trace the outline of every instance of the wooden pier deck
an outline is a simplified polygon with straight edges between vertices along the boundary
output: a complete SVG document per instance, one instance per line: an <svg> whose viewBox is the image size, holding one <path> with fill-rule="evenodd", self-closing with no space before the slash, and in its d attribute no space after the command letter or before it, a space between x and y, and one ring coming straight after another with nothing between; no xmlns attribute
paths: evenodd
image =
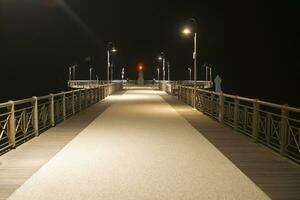
<svg viewBox="0 0 300 200"><path fill-rule="evenodd" d="M78 199L82 198L97 199L204 199L269 199L300 199L300 167L263 146L257 143L253 143L250 138L221 125L215 121L186 105L180 102L176 98L159 91L148 88L134 88L136 89L114 95L77 115L28 142L0 157L0 199L50 199L55 197L59 199ZM77 158L78 146L82 154L86 153L86 157ZM85 181L92 183L88 187L84 186ZM59 165L64 167L65 171L58 169ZM91 145L89 139L93 139L93 143L98 145ZM56 191L48 195L46 191ZM73 181L74 185L66 184ZM95 127L99 132L94 132Z"/></svg>

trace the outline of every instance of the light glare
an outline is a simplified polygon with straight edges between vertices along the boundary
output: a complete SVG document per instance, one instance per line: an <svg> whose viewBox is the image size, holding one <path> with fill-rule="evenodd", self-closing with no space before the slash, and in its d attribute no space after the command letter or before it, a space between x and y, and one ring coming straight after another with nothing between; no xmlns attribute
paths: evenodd
<svg viewBox="0 0 300 200"><path fill-rule="evenodd" d="M182 33L186 35L191 34L191 30L188 28L184 28L186 29L183 29Z"/></svg>

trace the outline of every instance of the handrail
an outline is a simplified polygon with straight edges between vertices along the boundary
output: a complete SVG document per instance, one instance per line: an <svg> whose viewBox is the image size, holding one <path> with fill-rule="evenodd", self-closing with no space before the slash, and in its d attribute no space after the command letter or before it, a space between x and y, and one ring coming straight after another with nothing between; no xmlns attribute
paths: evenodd
<svg viewBox="0 0 300 200"><path fill-rule="evenodd" d="M79 89L42 96L23 99L19 100L0 103L0 155L5 152L15 147L28 139L39 135L44 131L50 128L72 116L84 109L100 101L116 91L117 91L123 88L122 82L112 83L100 85L96 87L83 89Z"/></svg>
<svg viewBox="0 0 300 200"><path fill-rule="evenodd" d="M256 99L253 99L245 97L237 96L224 93L220 93L212 91L201 89L197 88L197 90L202 92L212 94L219 95L223 95L224 97L233 98L237 98L239 100L248 101L252 103L257 100ZM259 100L258 101L257 99L258 103L264 105L273 107L281 109L283 107L285 107L285 109L295 112L299 112L300 114L300 110L299 108L291 107L287 105L282 105L265 101ZM182 87L190 88L188 89L193 89L193 87L189 87L183 86Z"/></svg>
<svg viewBox="0 0 300 200"><path fill-rule="evenodd" d="M194 94L194 87L179 86L178 98L182 101L190 105L195 105L198 110L218 121L223 124L231 127L236 131L241 132L251 137L254 141L262 143L271 148L281 153L280 154L300 163L300 109L286 105L282 105L260 100L237 96L224 93L219 93L203 89L197 88ZM192 95L196 94L195 99ZM197 101L194 103L194 99Z"/></svg>

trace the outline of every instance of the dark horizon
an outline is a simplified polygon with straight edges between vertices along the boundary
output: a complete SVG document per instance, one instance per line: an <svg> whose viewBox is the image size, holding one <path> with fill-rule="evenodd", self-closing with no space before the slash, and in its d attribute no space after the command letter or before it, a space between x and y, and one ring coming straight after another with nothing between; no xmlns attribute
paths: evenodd
<svg viewBox="0 0 300 200"><path fill-rule="evenodd" d="M247 3L236 1L225 2L211 1L174 1L170 3L166 1L111 1L107 2L72 0L66 0L63 7L59 0L45 0L41 1L29 0L20 1L16 0L0 0L0 52L1 82L0 103L10 99L17 99L29 97L34 95L38 96L67 89L66 85L68 78L68 66L78 63L79 69L76 76L80 79L88 79L88 67L84 60L87 56L91 56L93 67L101 79L106 79L106 46L109 41L114 42L118 52L115 56L115 78L120 80L122 67L126 67L126 71L129 79L137 79L136 66L140 63L145 64L145 79L152 79L156 77L157 58L161 51L165 52L171 64L171 80L178 80L188 79L187 67L192 67L192 37L183 37L180 30L190 17L198 19L198 71L205 62L213 67L213 78L218 74L223 78L222 86L225 93L253 98L300 107L300 102L296 99L297 93L297 87L300 83L298 71L299 61L299 3L295 1L272 1L268 2L252 1ZM204 80L204 67L199 78Z"/></svg>

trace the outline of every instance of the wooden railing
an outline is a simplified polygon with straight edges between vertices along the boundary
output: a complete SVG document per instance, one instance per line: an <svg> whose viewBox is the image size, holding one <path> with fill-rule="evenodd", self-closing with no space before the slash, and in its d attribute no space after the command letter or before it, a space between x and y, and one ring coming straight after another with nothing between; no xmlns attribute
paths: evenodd
<svg viewBox="0 0 300 200"><path fill-rule="evenodd" d="M262 143L283 155L299 163L300 163L300 109L287 106L288 105L280 105L263 101L256 99L252 99L220 93L210 91L201 89L196 89L196 96L195 101L196 109L213 118L223 124L233 128L234 130L245 134L252 138L253 141ZM178 95L179 99L189 105L193 106L193 100L194 88L192 87L179 86L179 90Z"/></svg>
<svg viewBox="0 0 300 200"><path fill-rule="evenodd" d="M1 154L13 148L31 138L37 136L46 130L74 115L84 109L100 101L114 92L122 89L122 82L114 83L101 85L88 89L79 89L40 97L36 97L15 101L11 101L0 104L0 154Z"/></svg>

